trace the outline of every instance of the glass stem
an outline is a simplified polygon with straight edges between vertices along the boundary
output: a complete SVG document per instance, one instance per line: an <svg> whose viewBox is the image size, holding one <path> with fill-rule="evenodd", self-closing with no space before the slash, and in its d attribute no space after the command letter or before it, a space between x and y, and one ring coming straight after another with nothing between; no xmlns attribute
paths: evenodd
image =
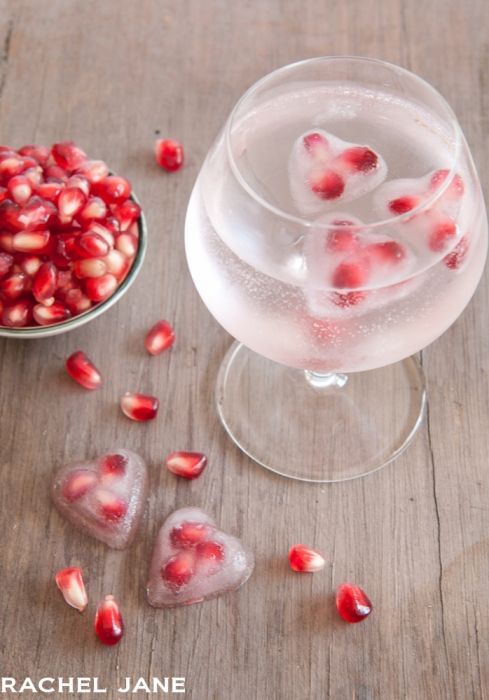
<svg viewBox="0 0 489 700"><path fill-rule="evenodd" d="M348 375L340 373L324 373L307 370L304 370L305 377L310 386L319 389L335 387L337 388L341 388L345 386L348 380Z"/></svg>

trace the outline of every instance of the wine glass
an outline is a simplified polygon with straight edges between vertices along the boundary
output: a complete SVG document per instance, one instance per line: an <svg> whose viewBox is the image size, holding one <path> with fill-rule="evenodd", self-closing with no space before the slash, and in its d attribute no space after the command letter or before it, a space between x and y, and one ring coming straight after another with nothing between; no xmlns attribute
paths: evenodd
<svg viewBox="0 0 489 700"><path fill-rule="evenodd" d="M257 82L239 100L205 160L188 205L185 240L187 260L195 286L212 315L236 339L223 360L217 380L217 408L224 427L236 444L255 461L278 474L306 481L327 482L350 479L373 472L395 459L408 446L421 422L426 398L422 368L413 355L435 340L457 319L475 290L482 273L487 251L487 221L479 180L466 143L453 112L438 92L421 78L397 66L361 57L327 57L307 60L278 69Z"/></svg>

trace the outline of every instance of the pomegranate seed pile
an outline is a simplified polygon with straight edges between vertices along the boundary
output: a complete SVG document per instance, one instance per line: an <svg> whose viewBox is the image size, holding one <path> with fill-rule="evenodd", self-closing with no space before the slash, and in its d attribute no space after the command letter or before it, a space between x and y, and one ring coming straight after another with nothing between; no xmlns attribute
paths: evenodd
<svg viewBox="0 0 489 700"><path fill-rule="evenodd" d="M0 145L0 325L8 327L44 326L59 323L88 310L111 296L127 275L138 249L140 207L131 198L131 185L127 179L111 174L103 160L89 160L84 151L72 142L56 143L50 148L29 144L17 150Z"/></svg>

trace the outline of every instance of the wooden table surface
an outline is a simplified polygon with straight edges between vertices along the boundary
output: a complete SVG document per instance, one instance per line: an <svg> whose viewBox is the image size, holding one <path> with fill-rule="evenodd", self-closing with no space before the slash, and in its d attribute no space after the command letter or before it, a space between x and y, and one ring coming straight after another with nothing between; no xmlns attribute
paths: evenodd
<svg viewBox="0 0 489 700"><path fill-rule="evenodd" d="M2 676L99 676L111 699L123 677L186 676L187 697L197 700L408 699L489 698L489 452L487 435L489 350L488 285L485 279L464 314L423 356L429 391L429 413L413 445L396 463L364 479L330 486L309 485L276 477L248 460L226 438L214 412L213 391L218 366L231 340L206 311L192 285L184 258L183 227L186 205L197 171L219 127L244 89L268 71L297 59L329 54L361 54L386 59L409 68L435 85L454 107L472 149L484 186L489 180L489 74L488 13L486 0L388 0L309 1L299 0L104 0L0 0L0 142L15 145L71 139L130 178L146 210L150 234L149 256L134 287L113 309L87 326L58 338L24 342L0 339L1 595L0 671ZM167 611L155 610L146 604L144 583L154 536L162 519L176 507L203 506L226 529L241 536L257 554L256 572L242 590L199 606ZM114 446L126 446L144 455L150 467L151 494L147 516L136 542L127 552L114 551L76 532L52 507L47 490L54 470L70 458L96 454ZM368 590L377 610L365 624L351 627L338 621L332 595L336 583L354 579ZM92 621L96 600L112 591L122 604L127 632L117 648L102 648L93 636ZM59 567L80 563L88 580L91 603L83 618L66 607L54 587L53 574ZM187 447L206 451L211 465L201 480L187 484L161 468L166 452ZM106 384L96 395L79 389L64 373L64 359L77 348L85 349L104 373ZM132 424L119 412L118 399L126 389L153 392L161 398L161 411L153 425ZM153 163L152 144L158 133L182 139L188 155L186 167L173 177L165 174ZM325 572L301 577L288 570L286 552L295 541L313 542L328 558ZM146 328L160 316L173 321L179 338L174 350L158 358L148 358L140 343Z"/></svg>

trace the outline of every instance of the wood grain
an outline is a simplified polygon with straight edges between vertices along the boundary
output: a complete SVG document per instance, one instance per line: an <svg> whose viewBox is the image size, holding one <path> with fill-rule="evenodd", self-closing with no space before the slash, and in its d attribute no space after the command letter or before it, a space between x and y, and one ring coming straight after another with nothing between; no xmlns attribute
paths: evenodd
<svg viewBox="0 0 489 700"><path fill-rule="evenodd" d="M185 208L197 171L213 138L238 96L257 78L276 67L304 57L340 53L372 55L404 65L432 82L453 105L471 146L484 184L489 178L489 72L488 13L486 0L431 0L356 0L338 1L220 0L104 0L0 0L0 142L16 145L72 138L130 178L145 207L151 236L149 254L140 277L128 295L104 316L68 335L37 341L0 340L0 533L1 604L0 667L3 676L98 676L110 690L105 697L117 699L117 682L126 676L186 676L187 697L197 700L438 699L489 698L489 500L487 420L489 413L489 366L488 285L485 279L461 319L423 355L429 390L429 416L413 445L395 464L363 480L321 488L271 476L240 454L223 434L213 408L213 389L219 363L231 340L202 306L187 273L182 241ZM144 582L154 535L162 518L175 507L194 504L206 508L229 532L240 533L257 554L255 577L239 592L197 607L155 612L145 602ZM137 542L125 553L111 551L75 532L51 507L47 490L53 470L67 459L122 444L142 453L150 465L152 490L147 517ZM81 564L87 573L92 605L104 593L113 592L123 604L128 633L119 647L108 651L96 644L91 627L92 606L82 620L63 604L53 587L53 571L68 564ZM332 601L333 586L348 578L364 584L377 607L368 624L350 627L337 622ZM165 453L179 447L206 450L211 464L204 479L183 484L160 467ZM84 348L108 378L96 397L80 390L63 374L63 359L76 348ZM116 402L124 390L151 390L163 399L159 419L152 425L132 425L120 414ZM288 571L284 555L293 541L313 542L328 555L326 573L302 578ZM157 132L182 138L189 157L184 171L167 177L152 163L152 143ZM141 336L149 324L162 315L172 320L178 331L176 349L156 360L141 351Z"/></svg>

